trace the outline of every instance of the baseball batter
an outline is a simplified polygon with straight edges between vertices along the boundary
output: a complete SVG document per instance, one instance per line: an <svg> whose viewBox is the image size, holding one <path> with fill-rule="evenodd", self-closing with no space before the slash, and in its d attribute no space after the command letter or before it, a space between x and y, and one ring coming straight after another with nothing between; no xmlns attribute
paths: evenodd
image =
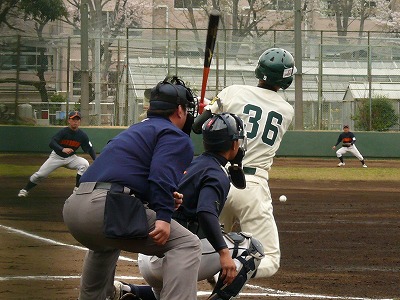
<svg viewBox="0 0 400 300"><path fill-rule="evenodd" d="M212 115L212 117L203 125L203 140L206 151L194 160L186 171L179 185L179 192L184 195L183 204L175 211L173 218L198 236L202 243L202 256L197 280L203 280L212 276L221 270L219 279L210 299L229 299L236 296L254 273L263 255L263 250L261 245L256 239L245 233L232 233L226 234L221 231L218 217L224 205L230 186L230 179L225 166L234 160L239 150L244 153L245 149L243 123L237 116L230 114ZM160 298L160 294L163 284L163 271L164 257L150 256L139 254L138 261L141 274L150 286L139 286L118 282L114 283L119 299L127 299L128 293L133 294L137 297L132 299L154 300Z"/></svg>
<svg viewBox="0 0 400 300"><path fill-rule="evenodd" d="M96 153L86 133L79 129L81 118L80 112L76 111L69 112L68 125L69 126L62 129L53 136L50 142L49 147L53 150L47 159L37 172L32 175L24 188L19 191L18 197L26 197L31 189L35 187L38 183L58 168L63 167L77 170L75 186L74 190L76 190L79 185L79 180L90 164L85 158L80 157L75 154L76 150L80 147L84 150L83 151L89 154L94 161L96 158Z"/></svg>
<svg viewBox="0 0 400 300"><path fill-rule="evenodd" d="M336 154L340 161L338 165L338 167L346 166L345 165L345 161L344 163L343 155L347 153L348 152L352 153L355 157L359 159L362 165L362 167L367 168L367 166L363 157L355 145L356 139L355 135L351 132L348 125L344 125L343 128L343 132L340 134L336 143L332 148L334 151L339 143L342 143L342 147L336 151Z"/></svg>
<svg viewBox="0 0 400 300"><path fill-rule="evenodd" d="M263 244L265 256L259 266L255 277L269 277L276 273L280 265L280 249L278 232L273 213L272 200L268 184L268 173L273 163L273 159L285 133L292 121L294 114L294 108L277 93L278 89L287 89L293 81L293 75L296 70L293 57L288 51L278 48L273 48L265 51L259 58L255 73L259 81L257 87L242 85L233 85L225 88L218 94L218 98L213 100L205 109L213 113L224 111L238 115L244 122L248 140L247 151L243 161L243 168L246 178L246 188L242 190L231 187L226 204L220 216L220 220L224 225L225 230L230 231L236 218L240 221L241 230L252 233Z"/></svg>

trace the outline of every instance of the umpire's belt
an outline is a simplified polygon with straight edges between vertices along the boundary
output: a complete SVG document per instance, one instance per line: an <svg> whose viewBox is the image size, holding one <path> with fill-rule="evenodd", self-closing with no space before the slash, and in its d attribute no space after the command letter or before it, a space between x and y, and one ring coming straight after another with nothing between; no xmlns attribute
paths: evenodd
<svg viewBox="0 0 400 300"><path fill-rule="evenodd" d="M130 195L134 194L132 190L131 189L117 183L98 182L96 182L94 189L102 189L109 190L112 192L129 194Z"/></svg>
<svg viewBox="0 0 400 300"><path fill-rule="evenodd" d="M125 187L122 185L117 183L97 182L84 182L79 185L79 190L75 193L80 194L91 193L93 190L98 189L110 190L110 191L118 193L122 193L132 195L135 193L129 188Z"/></svg>

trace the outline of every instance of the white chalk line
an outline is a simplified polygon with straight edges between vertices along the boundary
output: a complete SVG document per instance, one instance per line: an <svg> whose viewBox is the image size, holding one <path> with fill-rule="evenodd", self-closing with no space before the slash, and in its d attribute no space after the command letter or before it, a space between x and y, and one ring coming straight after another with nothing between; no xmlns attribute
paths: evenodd
<svg viewBox="0 0 400 300"><path fill-rule="evenodd" d="M250 284L246 284L247 288L263 291L259 293L251 293L243 292L239 294L243 296L254 297L266 296L271 297L277 296L282 297L312 298L315 299L326 299L349 300L395 300L392 298L376 298L354 297L331 296L308 294L282 291ZM73 248L73 249L86 251L89 249L83 247L64 243L49 239L14 228L0 224L0 228L4 229L11 232L31 238L45 242L50 244ZM39 280L58 281L72 279L80 279L80 276L57 276L44 275L40 276L0 276L0 281L21 280ZM129 276L115 276L116 279L125 280L143 280L143 277ZM198 291L198 296L203 296L210 295L211 291ZM137 260L122 256L119 257L122 260L133 262L137 262Z"/></svg>
<svg viewBox="0 0 400 300"><path fill-rule="evenodd" d="M80 246L73 245L60 242L50 239L46 238L33 234L14 228L6 226L0 224L0 228L2 228L8 231L12 232L38 240L51 244L61 246L72 248L78 250L80 250L87 251L88 249L84 247ZM129 258L130 257L120 256L119 259L125 261L133 262L137 262L137 260Z"/></svg>

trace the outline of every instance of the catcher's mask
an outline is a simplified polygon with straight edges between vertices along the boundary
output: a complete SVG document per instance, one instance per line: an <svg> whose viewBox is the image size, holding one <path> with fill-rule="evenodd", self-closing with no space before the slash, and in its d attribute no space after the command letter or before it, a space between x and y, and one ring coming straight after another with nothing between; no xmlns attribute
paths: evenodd
<svg viewBox="0 0 400 300"><path fill-rule="evenodd" d="M180 79L176 76L170 77L167 76L163 81L159 82L156 86L151 89L150 96L150 104L149 111L159 110L163 110L174 109L180 105L184 107L187 111L187 116L185 124L182 130L190 136L191 129L194 119L197 115L198 107L195 102L195 98L190 88L186 87L184 81Z"/></svg>
<svg viewBox="0 0 400 300"><path fill-rule="evenodd" d="M214 114L204 123L202 127L203 141L205 149L209 151L218 152L228 151L230 148L233 141L238 140L239 142L239 147L245 152L247 148L247 137L244 128L242 120L237 116L233 114L227 113L223 113L221 114Z"/></svg>
<svg viewBox="0 0 400 300"><path fill-rule="evenodd" d="M215 114L203 124L202 128L204 148L208 151L217 152L221 152L228 151L231 147L233 141L239 141L239 149L234 159L230 162L231 166L228 167L228 170L232 184L239 189L244 189L246 185L245 177L242 168L242 160L247 149L247 137L242 120L237 115L226 113Z"/></svg>
<svg viewBox="0 0 400 300"><path fill-rule="evenodd" d="M150 110L159 110L175 108L179 105L184 106L194 117L197 115L197 111L193 94L190 88L186 87L184 81L180 79L176 76L169 77L167 76L163 81L159 82L156 86L151 89L150 96Z"/></svg>

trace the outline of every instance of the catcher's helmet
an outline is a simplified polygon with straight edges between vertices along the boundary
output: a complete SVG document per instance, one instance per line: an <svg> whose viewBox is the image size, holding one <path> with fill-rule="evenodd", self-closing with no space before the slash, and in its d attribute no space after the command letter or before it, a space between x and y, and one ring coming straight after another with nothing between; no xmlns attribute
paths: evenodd
<svg viewBox="0 0 400 300"><path fill-rule="evenodd" d="M195 109L195 103L194 98L192 92L185 84L182 80L175 76L171 77L173 78L168 77L166 78L151 89L150 96L150 110L163 110L168 109L175 108L179 105L182 105L190 109Z"/></svg>
<svg viewBox="0 0 400 300"><path fill-rule="evenodd" d="M227 151L231 148L232 141L240 140L240 146L245 152L246 148L246 135L244 129L242 120L237 116L233 114L225 113L220 114L214 114L204 123L202 127L203 139L204 146L207 151L220 152Z"/></svg>
<svg viewBox="0 0 400 300"><path fill-rule="evenodd" d="M283 49L279 48L270 48L263 53L259 58L257 66L255 70L255 74L257 78L265 81L269 84L274 86L278 86L283 89L288 88L291 84L293 80L293 76L296 71L294 64L294 59L292 55L287 51Z"/></svg>

